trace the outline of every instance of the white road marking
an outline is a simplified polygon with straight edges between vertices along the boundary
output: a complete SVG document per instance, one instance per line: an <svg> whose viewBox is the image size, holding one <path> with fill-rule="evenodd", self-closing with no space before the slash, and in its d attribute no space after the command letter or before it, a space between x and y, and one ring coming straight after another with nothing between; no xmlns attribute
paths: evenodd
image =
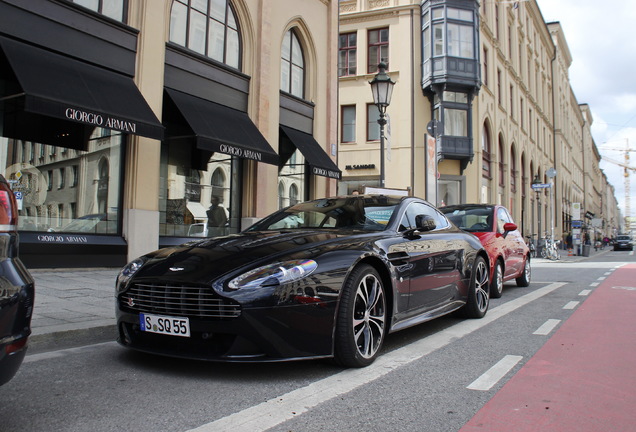
<svg viewBox="0 0 636 432"><path fill-rule="evenodd" d="M579 296L588 296L592 291L593 290L586 289L584 290L582 290L579 294Z"/></svg>
<svg viewBox="0 0 636 432"><path fill-rule="evenodd" d="M605 269L618 268L627 264L626 262L572 262L558 261L558 262L546 260L538 259L540 260L534 259L531 263L532 268L560 268L571 268L594 269Z"/></svg>
<svg viewBox="0 0 636 432"><path fill-rule="evenodd" d="M474 390L485 391L489 390L498 382L514 367L522 360L522 356L507 355L467 387L469 389Z"/></svg>
<svg viewBox="0 0 636 432"><path fill-rule="evenodd" d="M537 335L548 335L561 321L562 320L553 319L549 319L532 334Z"/></svg>
<svg viewBox="0 0 636 432"><path fill-rule="evenodd" d="M596 280L601 281L602 281L606 279L607 278L603 276L601 277L600 277Z"/></svg>
<svg viewBox="0 0 636 432"><path fill-rule="evenodd" d="M423 357L485 326L527 304L552 292L567 284L563 283L553 283L490 310L485 317L479 320L467 320L394 351L382 354L373 364L365 368L355 369L348 369L326 378L254 406L245 409L194 429L188 432L234 432L238 430L248 430L252 432L264 431L307 412L316 406L371 382L397 369Z"/></svg>
<svg viewBox="0 0 636 432"><path fill-rule="evenodd" d="M618 289L630 291L636 291L636 287L617 286L616 286L611 287L614 289Z"/></svg>
<svg viewBox="0 0 636 432"><path fill-rule="evenodd" d="M576 308L576 306L580 303L577 301L570 301L572 302L568 302L563 308L563 309L570 310Z"/></svg>
<svg viewBox="0 0 636 432"><path fill-rule="evenodd" d="M611 270L610 272L607 272L603 274L606 276L608 276L612 274Z"/></svg>
<svg viewBox="0 0 636 432"><path fill-rule="evenodd" d="M599 285L599 283L597 282L592 283L590 285L591 287L595 287Z"/></svg>

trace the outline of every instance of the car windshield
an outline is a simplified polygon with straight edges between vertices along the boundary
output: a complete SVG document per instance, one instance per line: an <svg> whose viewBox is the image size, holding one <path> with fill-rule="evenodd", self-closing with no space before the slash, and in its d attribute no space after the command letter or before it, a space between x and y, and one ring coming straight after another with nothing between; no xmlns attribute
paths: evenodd
<svg viewBox="0 0 636 432"><path fill-rule="evenodd" d="M620 241L622 240L623 241L627 241L631 240L631 237L629 236L620 235L616 238Z"/></svg>
<svg viewBox="0 0 636 432"><path fill-rule="evenodd" d="M399 202L399 199L383 196L357 196L349 197L329 198L306 202L295 205L277 212L250 227L245 231L260 231L290 229L350 229L374 231L381 231L385 229Z"/></svg>
<svg viewBox="0 0 636 432"><path fill-rule="evenodd" d="M485 206L483 207L470 207L466 208L450 207L441 207L439 210L443 212L447 217L450 220L460 229L471 232L488 232L493 231L493 206Z"/></svg>

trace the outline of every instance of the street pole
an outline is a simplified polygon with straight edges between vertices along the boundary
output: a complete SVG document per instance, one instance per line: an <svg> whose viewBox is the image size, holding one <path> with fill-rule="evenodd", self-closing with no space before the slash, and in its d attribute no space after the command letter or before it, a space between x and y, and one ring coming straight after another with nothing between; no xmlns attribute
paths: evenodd
<svg viewBox="0 0 636 432"><path fill-rule="evenodd" d="M384 110L380 110L380 118L378 119L378 123L380 126L380 187L383 188L385 187L385 159L384 155L385 149L384 151L385 143L385 134L384 136L385 125L387 124L386 117Z"/></svg>

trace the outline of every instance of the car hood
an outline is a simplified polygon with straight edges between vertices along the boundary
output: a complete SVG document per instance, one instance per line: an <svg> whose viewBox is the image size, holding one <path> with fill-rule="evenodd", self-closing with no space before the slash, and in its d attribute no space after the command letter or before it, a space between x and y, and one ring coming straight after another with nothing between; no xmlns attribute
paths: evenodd
<svg viewBox="0 0 636 432"><path fill-rule="evenodd" d="M304 259L315 258L328 250L354 248L358 249L378 236L378 233L366 233L305 230L294 230L292 231L273 231L245 233L190 242L179 246L165 248L146 255L147 261L133 279L139 280L145 278L208 284L221 277L247 267L252 268L279 260Z"/></svg>

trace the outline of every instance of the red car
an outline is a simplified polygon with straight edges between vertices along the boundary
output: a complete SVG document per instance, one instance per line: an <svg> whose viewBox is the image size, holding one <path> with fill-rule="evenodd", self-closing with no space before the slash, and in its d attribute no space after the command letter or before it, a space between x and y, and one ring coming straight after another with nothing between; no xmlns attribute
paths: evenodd
<svg viewBox="0 0 636 432"><path fill-rule="evenodd" d="M443 207L439 208L456 226L477 236L488 253L490 260L490 296L494 298L502 297L503 283L509 280L515 279L517 286L526 287L530 284L531 273L530 264L530 251L507 209L501 205L478 204L463 204Z"/></svg>

